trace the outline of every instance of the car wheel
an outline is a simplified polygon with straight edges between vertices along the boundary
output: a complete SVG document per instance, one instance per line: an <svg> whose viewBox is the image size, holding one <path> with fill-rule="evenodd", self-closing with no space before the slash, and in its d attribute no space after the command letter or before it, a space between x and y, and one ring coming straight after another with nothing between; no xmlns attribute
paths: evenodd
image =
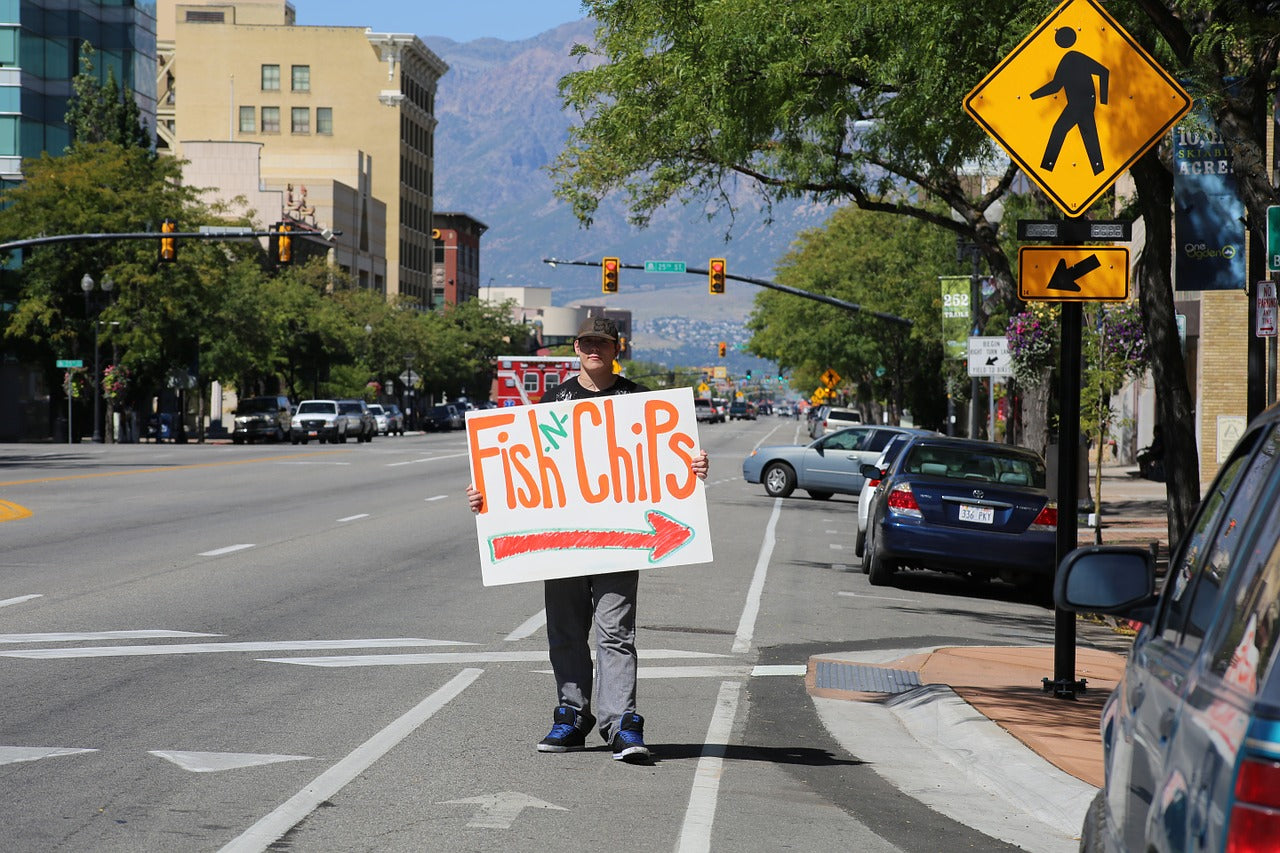
<svg viewBox="0 0 1280 853"><path fill-rule="evenodd" d="M896 572L896 565L883 554L876 537L873 532L865 547L866 553L863 561L864 571L868 575L870 585L881 586L887 585L892 577Z"/></svg>
<svg viewBox="0 0 1280 853"><path fill-rule="evenodd" d="M833 495L833 493L828 491L814 490L808 490L808 493L811 499L822 501L830 499Z"/></svg>
<svg viewBox="0 0 1280 853"><path fill-rule="evenodd" d="M785 498L791 495L795 487L795 473L791 467L783 463L773 463L765 469L762 479L767 494L773 497Z"/></svg>
<svg viewBox="0 0 1280 853"><path fill-rule="evenodd" d="M237 445L244 443L244 438L240 436L233 436L232 442Z"/></svg>
<svg viewBox="0 0 1280 853"><path fill-rule="evenodd" d="M1105 812L1106 808L1105 789L1098 791L1088 808L1083 822L1079 849L1080 853L1102 853L1104 846Z"/></svg>

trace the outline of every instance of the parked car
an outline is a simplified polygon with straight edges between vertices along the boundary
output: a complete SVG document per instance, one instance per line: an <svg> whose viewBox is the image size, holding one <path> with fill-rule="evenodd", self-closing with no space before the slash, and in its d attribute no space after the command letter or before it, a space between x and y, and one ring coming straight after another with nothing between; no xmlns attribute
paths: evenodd
<svg viewBox="0 0 1280 853"><path fill-rule="evenodd" d="M745 402L735 402L730 404L729 413L730 420L736 420L740 419L745 420L755 420L756 416L754 408Z"/></svg>
<svg viewBox="0 0 1280 853"><path fill-rule="evenodd" d="M1085 814L1080 847L1081 851L1275 851L1280 834L1280 532L1280 409L1274 406L1254 420L1230 453L1173 553L1160 595L1155 595L1155 560L1149 549L1095 545L1073 551L1063 560L1055 584L1055 600L1064 610L1105 614L1141 623L1119 684L1104 704L1100 721L1106 782Z"/></svg>
<svg viewBox="0 0 1280 853"><path fill-rule="evenodd" d="M911 439L912 433L904 433L891 437L874 464L876 471L875 476L865 476L858 500L857 527L855 538L855 556L862 557L864 548L868 513L875 491L892 462Z"/></svg>
<svg viewBox="0 0 1280 853"><path fill-rule="evenodd" d="M341 399L337 401L340 413L346 416L349 422L346 435L342 440L351 437L356 438L358 442L371 442L376 432L376 427L373 415L365 402L360 399Z"/></svg>
<svg viewBox="0 0 1280 853"><path fill-rule="evenodd" d="M797 488L806 490L812 499L825 500L837 493L855 495L859 493L864 479L861 467L878 457L883 448L895 435L925 431L899 427L859 426L839 431L815 440L807 445L783 445L762 447L752 451L743 461L743 478L750 483L762 483L767 494L773 497L789 497Z"/></svg>
<svg viewBox="0 0 1280 853"><path fill-rule="evenodd" d="M374 420L376 434L384 435L388 434L388 421L385 409L380 404L372 403L368 405L368 409Z"/></svg>
<svg viewBox="0 0 1280 853"><path fill-rule="evenodd" d="M725 423L727 419L728 409L728 404L727 400L720 398L713 398L712 402L715 413L714 423Z"/></svg>
<svg viewBox="0 0 1280 853"><path fill-rule="evenodd" d="M450 431L454 429L462 429L465 424L464 417L454 404L441 404L430 407L425 414L423 422L423 428L430 431Z"/></svg>
<svg viewBox="0 0 1280 853"><path fill-rule="evenodd" d="M829 434L837 430L863 422L861 413L857 409L823 406L819 412L810 423L811 431L811 437L817 438L825 434Z"/></svg>
<svg viewBox="0 0 1280 853"><path fill-rule="evenodd" d="M900 568L919 568L1002 580L1036 589L1048 597L1054 575L1057 511L1046 490L1046 471L1043 459L1034 451L1005 444L939 436L917 436L908 444L888 467L869 504L862 566L872 585L885 585ZM861 472L872 480L882 472L870 463Z"/></svg>
<svg viewBox="0 0 1280 853"><path fill-rule="evenodd" d="M402 436L405 434L405 419L404 414L396 404L386 404L384 408L387 418L387 435L395 434Z"/></svg>
<svg viewBox="0 0 1280 853"><path fill-rule="evenodd" d="M345 441L348 427L348 420L340 411L336 400L304 400L299 403L291 421L291 444L307 444L312 437L322 444L326 442L335 443Z"/></svg>
<svg viewBox="0 0 1280 853"><path fill-rule="evenodd" d="M694 398L695 414L695 418L698 423L712 423L716 421L716 414L714 406L711 400L707 398Z"/></svg>
<svg viewBox="0 0 1280 853"><path fill-rule="evenodd" d="M261 440L283 441L289 439L291 432L291 404L286 396L253 396L240 399L235 409L232 433L232 441L236 444Z"/></svg>

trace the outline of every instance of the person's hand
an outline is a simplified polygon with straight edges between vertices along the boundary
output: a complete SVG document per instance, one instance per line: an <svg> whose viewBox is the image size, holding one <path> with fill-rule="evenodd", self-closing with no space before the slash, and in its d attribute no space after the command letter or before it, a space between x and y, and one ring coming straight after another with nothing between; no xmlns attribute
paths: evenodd
<svg viewBox="0 0 1280 853"><path fill-rule="evenodd" d="M706 480L709 470L709 459L705 450L699 452L699 455L693 459L690 466L692 471L700 480Z"/></svg>
<svg viewBox="0 0 1280 853"><path fill-rule="evenodd" d="M474 484L469 484L466 490L468 500L471 511L478 514L483 510L484 502L484 498L482 493L475 489Z"/></svg>

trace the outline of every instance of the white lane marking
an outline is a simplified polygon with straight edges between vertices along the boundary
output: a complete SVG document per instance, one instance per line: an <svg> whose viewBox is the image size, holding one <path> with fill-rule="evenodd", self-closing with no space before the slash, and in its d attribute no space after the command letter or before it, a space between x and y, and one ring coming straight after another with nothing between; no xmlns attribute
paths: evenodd
<svg viewBox="0 0 1280 853"><path fill-rule="evenodd" d="M767 526L750 587L731 650L735 653L744 653L750 649L770 559L776 542L775 532L782 505L782 498L775 498L773 511Z"/></svg>
<svg viewBox="0 0 1280 853"><path fill-rule="evenodd" d="M905 598L871 595L845 591L838 591L837 595L841 596L859 598L894 601L917 603L921 600L917 599Z"/></svg>
<svg viewBox="0 0 1280 853"><path fill-rule="evenodd" d="M516 641L525 639L541 629L546 623L546 611L545 608L532 616L503 639L506 641Z"/></svg>
<svg viewBox="0 0 1280 853"><path fill-rule="evenodd" d="M758 665L753 668L751 672L751 677L776 676L802 676L807 675L808 667L804 664L799 664L795 665Z"/></svg>
<svg viewBox="0 0 1280 853"><path fill-rule="evenodd" d="M474 645L465 642L412 638L371 639L214 643L60 648L0 651L0 657L12 657L37 659L167 655L226 652L254 652L367 648L413 647L447 645Z"/></svg>
<svg viewBox="0 0 1280 853"><path fill-rule="evenodd" d="M149 754L166 760L190 772L201 773L215 772L284 762L314 760L309 756L264 754L152 750Z"/></svg>
<svg viewBox="0 0 1280 853"><path fill-rule="evenodd" d="M385 467L396 467L406 465L414 464L466 457L468 453L461 453L448 455L432 457L425 457L413 460L394 463L388 463Z"/></svg>
<svg viewBox="0 0 1280 853"><path fill-rule="evenodd" d="M369 517L370 514L364 513L337 519L337 523L342 523L361 519Z"/></svg>
<svg viewBox="0 0 1280 853"><path fill-rule="evenodd" d="M845 564L835 563L832 565L832 569L835 571L843 572L848 570L848 568Z"/></svg>
<svg viewBox="0 0 1280 853"><path fill-rule="evenodd" d="M259 659L268 662L333 668L340 667L446 664L468 663L547 662L547 651L533 651L395 654L377 655L352 655L317 657L273 658ZM646 659L721 658L727 656L721 654L675 650L647 649L642 653Z"/></svg>
<svg viewBox="0 0 1280 853"><path fill-rule="evenodd" d="M455 800L441 801L437 804L475 804L480 806L475 815L466 825L469 828L494 829L509 829L521 812L527 808L535 808L564 811L569 810L564 807L549 803L519 792L506 791Z"/></svg>
<svg viewBox="0 0 1280 853"><path fill-rule="evenodd" d="M304 819L322 803L334 795L466 689L484 672L480 669L469 668L462 671L439 689L364 743L289 799L221 849L221 853L260 853Z"/></svg>
<svg viewBox="0 0 1280 853"><path fill-rule="evenodd" d="M171 638L182 637L209 637L222 636L217 634L162 630L132 630L66 633L46 633L0 634L0 643L84 641L93 640Z"/></svg>
<svg viewBox="0 0 1280 853"><path fill-rule="evenodd" d="M838 535L843 531L833 529L829 529L824 532L829 535Z"/></svg>
<svg viewBox="0 0 1280 853"><path fill-rule="evenodd" d="M200 553L198 556L204 556L209 557L214 556L218 556L255 547L255 544L238 544L235 545Z"/></svg>
<svg viewBox="0 0 1280 853"><path fill-rule="evenodd" d="M0 607L10 606L26 602L43 596L40 594L31 594L3 600L0 600Z"/></svg>
<svg viewBox="0 0 1280 853"><path fill-rule="evenodd" d="M723 762L736 713L741 682L722 682L698 763L676 850L680 853L703 853L711 850L711 836L723 767Z"/></svg>
<svg viewBox="0 0 1280 853"><path fill-rule="evenodd" d="M96 749L72 748L22 747L0 746L0 765L22 762L40 760L45 758L56 757L85 753L96 752Z"/></svg>
<svg viewBox="0 0 1280 853"><path fill-rule="evenodd" d="M345 466L352 464L350 462L340 461L291 461L283 460L275 463L279 465L318 465Z"/></svg>
<svg viewBox="0 0 1280 853"><path fill-rule="evenodd" d="M830 550L844 550L845 545L838 543L829 543Z"/></svg>
<svg viewBox="0 0 1280 853"><path fill-rule="evenodd" d="M446 495L437 495L425 499L425 502L432 502L445 499L449 496Z"/></svg>

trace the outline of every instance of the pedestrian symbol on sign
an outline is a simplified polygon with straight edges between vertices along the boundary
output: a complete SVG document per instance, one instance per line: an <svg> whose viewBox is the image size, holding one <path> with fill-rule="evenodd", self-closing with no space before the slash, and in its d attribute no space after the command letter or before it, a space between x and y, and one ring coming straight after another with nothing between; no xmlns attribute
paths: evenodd
<svg viewBox="0 0 1280 853"><path fill-rule="evenodd" d="M1074 128L1078 130L1094 175L1102 174L1104 167L1095 114L1096 103L1106 105L1108 99L1109 71L1105 66L1080 51L1068 50L1057 66L1053 79L1029 95L1033 99L1047 97L1061 91L1065 98L1065 106L1052 128L1041 164L1046 171L1053 171L1068 133ZM1064 49L1071 48L1076 42L1076 32L1068 27L1060 27L1055 34L1055 43ZM1094 77L1098 78L1098 86L1095 92Z"/></svg>

